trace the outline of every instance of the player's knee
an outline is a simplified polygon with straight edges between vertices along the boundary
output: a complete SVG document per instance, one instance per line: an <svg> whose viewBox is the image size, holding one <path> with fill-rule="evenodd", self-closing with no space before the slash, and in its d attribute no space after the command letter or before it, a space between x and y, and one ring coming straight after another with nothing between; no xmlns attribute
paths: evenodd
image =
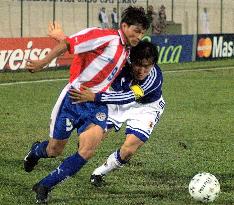
<svg viewBox="0 0 234 205"><path fill-rule="evenodd" d="M83 149L79 149L78 151L81 156L85 159L87 160L93 157L95 153L95 149L87 148L81 148Z"/></svg>

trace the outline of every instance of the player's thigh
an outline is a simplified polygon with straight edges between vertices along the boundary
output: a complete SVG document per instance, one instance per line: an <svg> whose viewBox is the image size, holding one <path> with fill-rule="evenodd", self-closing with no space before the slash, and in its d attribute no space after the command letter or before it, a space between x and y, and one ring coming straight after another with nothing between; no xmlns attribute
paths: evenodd
<svg viewBox="0 0 234 205"><path fill-rule="evenodd" d="M88 159L92 157L96 149L101 142L104 137L104 130L99 125L91 124L85 131L80 134L79 139L79 146L78 151L80 155L86 159Z"/></svg>

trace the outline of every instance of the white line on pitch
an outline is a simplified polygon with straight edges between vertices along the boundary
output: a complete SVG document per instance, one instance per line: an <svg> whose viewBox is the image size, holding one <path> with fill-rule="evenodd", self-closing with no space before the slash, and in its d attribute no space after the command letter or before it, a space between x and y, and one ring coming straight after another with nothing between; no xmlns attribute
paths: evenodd
<svg viewBox="0 0 234 205"><path fill-rule="evenodd" d="M17 82L5 83L0 83L0 86L6 86L10 85L25 84L36 83L47 82L62 81L66 81L66 80L68 81L67 77L66 79L48 79L42 80L28 81L21 81Z"/></svg>
<svg viewBox="0 0 234 205"><path fill-rule="evenodd" d="M186 70L187 69L183 70L179 70L165 71L162 73L169 73L184 72L194 72L203 71L218 70L223 70L234 69L234 67L218 67L214 68L202 68L198 69L200 68L196 69L192 69Z"/></svg>

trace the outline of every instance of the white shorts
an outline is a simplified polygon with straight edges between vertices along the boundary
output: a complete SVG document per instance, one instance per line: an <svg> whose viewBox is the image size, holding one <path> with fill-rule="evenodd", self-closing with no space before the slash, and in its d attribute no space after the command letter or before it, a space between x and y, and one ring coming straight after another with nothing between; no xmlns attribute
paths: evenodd
<svg viewBox="0 0 234 205"><path fill-rule="evenodd" d="M125 134L133 134L138 137L138 138L144 142L148 140L153 130L153 129L159 121L162 114L164 110L165 103L162 97L159 100L152 103L145 104L141 104L136 102L133 102L128 104L120 105L116 105L112 104L108 105L108 113L107 128L112 128L114 127L116 131L120 131L119 130L126 121L126 130Z"/></svg>

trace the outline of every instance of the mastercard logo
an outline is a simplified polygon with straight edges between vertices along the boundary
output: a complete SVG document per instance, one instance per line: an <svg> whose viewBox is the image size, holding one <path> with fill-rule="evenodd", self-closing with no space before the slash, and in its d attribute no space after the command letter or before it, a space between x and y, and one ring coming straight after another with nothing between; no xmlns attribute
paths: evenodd
<svg viewBox="0 0 234 205"><path fill-rule="evenodd" d="M202 38L198 41L197 50L197 55L200 57L206 57L206 58L210 56L211 55L212 47L212 42L210 38Z"/></svg>

